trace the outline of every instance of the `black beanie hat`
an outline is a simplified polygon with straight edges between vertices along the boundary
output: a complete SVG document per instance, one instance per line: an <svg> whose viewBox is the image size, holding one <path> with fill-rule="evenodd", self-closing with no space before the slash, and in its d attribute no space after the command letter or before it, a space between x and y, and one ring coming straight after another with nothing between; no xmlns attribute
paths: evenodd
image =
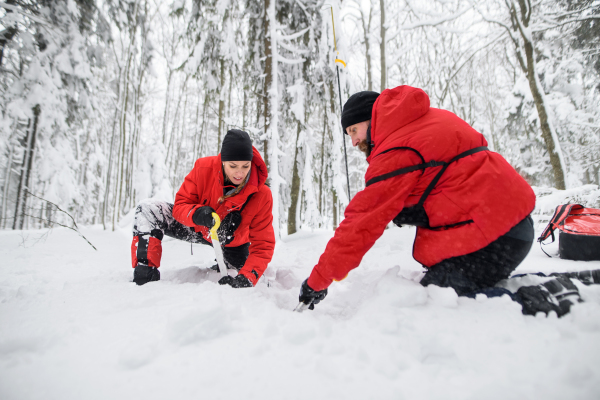
<svg viewBox="0 0 600 400"><path fill-rule="evenodd" d="M221 161L251 161L253 157L253 151L252 142L247 132L237 129L233 129L228 131L223 140L221 151Z"/></svg>
<svg viewBox="0 0 600 400"><path fill-rule="evenodd" d="M341 122L345 134L347 134L346 129L348 127L361 122L370 120L371 118L373 105L379 95L379 93L371 91L363 91L354 94L348 99L343 108Z"/></svg>

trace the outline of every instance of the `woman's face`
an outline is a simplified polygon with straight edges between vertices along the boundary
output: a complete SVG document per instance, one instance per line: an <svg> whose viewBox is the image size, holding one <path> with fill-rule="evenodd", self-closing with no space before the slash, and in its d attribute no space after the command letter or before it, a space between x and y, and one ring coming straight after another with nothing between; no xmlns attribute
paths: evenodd
<svg viewBox="0 0 600 400"><path fill-rule="evenodd" d="M250 170L251 161L225 161L223 163L224 171L228 179L236 186L240 184L244 181Z"/></svg>

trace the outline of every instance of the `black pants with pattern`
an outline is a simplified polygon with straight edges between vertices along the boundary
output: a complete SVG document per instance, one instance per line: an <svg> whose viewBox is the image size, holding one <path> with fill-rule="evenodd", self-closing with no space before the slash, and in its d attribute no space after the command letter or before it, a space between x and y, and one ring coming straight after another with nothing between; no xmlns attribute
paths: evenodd
<svg viewBox="0 0 600 400"><path fill-rule="evenodd" d="M534 237L533 220L528 216L514 227L507 233L485 247L475 252L461 256L449 258L429 268L420 283L424 286L431 284L443 287L453 287L459 296L468 296L472 297L476 294L487 292L503 279L507 279L510 275L525 258L531 249Z"/></svg>
<svg viewBox="0 0 600 400"><path fill-rule="evenodd" d="M173 207L172 203L154 200L145 200L140 203L136 209L133 231L132 254L132 263L134 267L138 264L156 267L160 266L160 260L162 253L161 241L165 235L177 239L193 243L198 243L213 246L203 236L192 228L178 222L172 215ZM244 266L249 254L249 242L237 247L223 247L224 260L228 268L239 270Z"/></svg>

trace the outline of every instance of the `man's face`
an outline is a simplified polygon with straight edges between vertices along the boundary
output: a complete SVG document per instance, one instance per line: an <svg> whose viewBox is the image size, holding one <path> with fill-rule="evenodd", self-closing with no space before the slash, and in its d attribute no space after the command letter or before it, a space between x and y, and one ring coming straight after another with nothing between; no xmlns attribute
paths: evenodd
<svg viewBox="0 0 600 400"><path fill-rule="evenodd" d="M346 133L350 136L353 146L355 147L362 141L366 141L367 133L370 121L364 121L359 123L352 125L346 128Z"/></svg>
<svg viewBox="0 0 600 400"><path fill-rule="evenodd" d="M370 120L361 122L351 126L347 127L346 131L351 138L354 147L358 146L359 150L363 152L368 158L371 152L371 147L367 141L367 131L369 127Z"/></svg>

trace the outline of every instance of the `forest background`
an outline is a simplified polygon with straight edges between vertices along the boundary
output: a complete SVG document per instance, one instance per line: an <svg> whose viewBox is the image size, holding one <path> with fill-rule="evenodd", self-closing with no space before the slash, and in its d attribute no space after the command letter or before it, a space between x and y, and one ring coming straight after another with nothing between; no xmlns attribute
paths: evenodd
<svg viewBox="0 0 600 400"><path fill-rule="evenodd" d="M405 84L422 88L429 94L432 106L453 111L485 136L491 149L502 154L532 185L562 189L600 182L600 1L584 0L343 0L180 0L163 2L159 0L0 0L0 229L30 229L73 224L63 209L81 224L101 224L107 230L128 222L138 201L150 197L171 201L196 158L218 154L224 133L233 127L248 131L267 164L273 193L275 226L279 235L291 234L302 228L335 228L350 197L364 187L365 157L341 134L338 72L342 102L361 89L379 91ZM346 184L343 140L348 148L349 189Z"/></svg>

